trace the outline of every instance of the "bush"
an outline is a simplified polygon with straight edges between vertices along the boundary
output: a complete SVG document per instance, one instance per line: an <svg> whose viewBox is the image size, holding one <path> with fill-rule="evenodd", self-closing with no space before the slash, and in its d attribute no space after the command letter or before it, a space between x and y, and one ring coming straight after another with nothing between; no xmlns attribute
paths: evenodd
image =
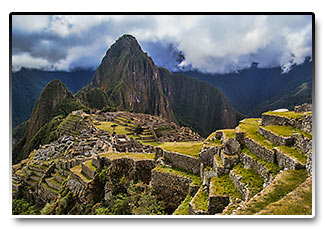
<svg viewBox="0 0 325 229"><path fill-rule="evenodd" d="M16 199L18 200L13 200L12 205L12 214L15 215L38 215L40 214L40 210L34 205L30 203L24 199Z"/></svg>

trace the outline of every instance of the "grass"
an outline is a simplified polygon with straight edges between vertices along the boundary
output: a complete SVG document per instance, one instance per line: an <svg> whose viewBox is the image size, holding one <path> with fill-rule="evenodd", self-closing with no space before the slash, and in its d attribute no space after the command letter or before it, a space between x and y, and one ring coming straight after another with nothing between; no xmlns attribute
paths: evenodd
<svg viewBox="0 0 325 229"><path fill-rule="evenodd" d="M173 152L176 152L194 157L199 157L199 154L203 146L203 142L165 142L158 146L165 150Z"/></svg>
<svg viewBox="0 0 325 229"><path fill-rule="evenodd" d="M280 169L277 164L273 163L268 163L270 162L265 161L258 157L247 149L245 146L241 151L243 153L251 157L255 161L261 164L268 169L269 173L272 173L270 174L275 175L279 173Z"/></svg>
<svg viewBox="0 0 325 229"><path fill-rule="evenodd" d="M208 202L209 194L207 192L203 191L203 186L201 186L197 193L194 197L193 202L192 202L194 206L193 206L196 211L200 211L199 210L206 212L208 209Z"/></svg>
<svg viewBox="0 0 325 229"><path fill-rule="evenodd" d="M116 124L116 123L108 121L109 122L99 122L99 124L94 126L96 126L96 127L105 131L110 131L108 132L113 133L114 127L113 129L112 125L117 125L115 129L116 134L125 134L130 133L130 132L126 130L124 126Z"/></svg>
<svg viewBox="0 0 325 229"><path fill-rule="evenodd" d="M246 184L247 184L251 192L249 198L251 198L252 197L263 189L264 181L263 177L258 174L254 169L245 169L243 165L240 163L233 168L233 173L242 177L240 181Z"/></svg>
<svg viewBox="0 0 325 229"><path fill-rule="evenodd" d="M312 179L307 179L306 181L299 186L294 190L280 200L269 205L264 209L260 212L259 211L258 215L311 215L312 213Z"/></svg>
<svg viewBox="0 0 325 229"><path fill-rule="evenodd" d="M86 183L90 182L92 179L87 176L87 175L82 172L82 168L81 165L78 165L72 168L69 169L75 174L82 178Z"/></svg>
<svg viewBox="0 0 325 229"><path fill-rule="evenodd" d="M41 184L48 189L54 191L55 193L59 193L59 190L53 188L48 185L47 183L43 182Z"/></svg>
<svg viewBox="0 0 325 229"><path fill-rule="evenodd" d="M92 163L92 160L89 160L83 163L89 168L94 171L98 170L97 169Z"/></svg>
<svg viewBox="0 0 325 229"><path fill-rule="evenodd" d="M304 164L306 164L307 160L307 154L302 153L301 151L292 147L284 146L277 146L277 149L279 149L279 151L291 157L296 159L299 163Z"/></svg>
<svg viewBox="0 0 325 229"><path fill-rule="evenodd" d="M273 149L276 145L271 142L265 138L265 137L258 133L258 128L261 123L261 119L249 118L251 119L245 119L239 124L238 129L240 131L245 132L245 135L250 138L254 140L268 149L273 150Z"/></svg>
<svg viewBox="0 0 325 229"><path fill-rule="evenodd" d="M234 138L235 139L236 138L236 134L234 129L222 129L224 130L220 130L224 132L225 138L225 139Z"/></svg>
<svg viewBox="0 0 325 229"><path fill-rule="evenodd" d="M102 154L98 154L102 157L107 157L111 159L126 158L128 158L138 160L147 160L156 158L154 153L100 153Z"/></svg>
<svg viewBox="0 0 325 229"><path fill-rule="evenodd" d="M214 157L217 161L218 165L218 167L224 167L223 164L221 157L217 154L215 154Z"/></svg>
<svg viewBox="0 0 325 229"><path fill-rule="evenodd" d="M210 182L210 193L211 195L220 196L230 196L233 200L237 198L239 199L243 199L242 195L240 193L234 185L230 178L228 174L221 176L212 178Z"/></svg>
<svg viewBox="0 0 325 229"><path fill-rule="evenodd" d="M212 146L219 145L221 146L222 144L220 139L216 139L216 138L213 140L210 139L214 137L215 137L215 132L213 132L206 138L207 139L203 142L210 143L208 144Z"/></svg>
<svg viewBox="0 0 325 229"><path fill-rule="evenodd" d="M302 119L303 115L303 113L295 113L294 111L280 112L269 111L262 114L265 114L279 116L286 117L292 119Z"/></svg>
<svg viewBox="0 0 325 229"><path fill-rule="evenodd" d="M188 215L188 212L189 204L193 198L194 197L188 194L181 204L178 207L173 214L174 215Z"/></svg>
<svg viewBox="0 0 325 229"><path fill-rule="evenodd" d="M295 133L301 134L309 139L312 139L312 134L310 133L304 132L298 129L292 128L294 127L286 126L263 126L263 128L270 131L279 136L287 137L291 136Z"/></svg>
<svg viewBox="0 0 325 229"><path fill-rule="evenodd" d="M100 123L95 125L96 127L105 131L110 131L108 132L113 133L114 128L110 126L115 125L117 125L115 129L116 134L127 134L129 138L134 137L132 138L136 139L140 136L135 136L134 133L127 130L124 128L128 128L127 127L120 125L117 124L113 122L109 122L110 121L106 122L98 122ZM160 145L161 144L155 141L148 141L140 140L140 139L136 141L138 141L145 145L151 145L155 147Z"/></svg>
<svg viewBox="0 0 325 229"><path fill-rule="evenodd" d="M296 188L307 179L308 175L307 171L304 169L300 170L288 170L283 172L278 176L276 180L271 183L265 190L256 197L250 200L245 204L243 208L236 212L236 214L245 215L252 215L257 213L261 211L271 204L271 203L279 201L281 199Z"/></svg>
<svg viewBox="0 0 325 229"><path fill-rule="evenodd" d="M186 171L176 168L172 168L162 165L158 165L152 170L154 171L164 173L168 173L174 175L176 175L188 178L192 180L192 184L190 185L199 185L201 184L201 180L200 177Z"/></svg>

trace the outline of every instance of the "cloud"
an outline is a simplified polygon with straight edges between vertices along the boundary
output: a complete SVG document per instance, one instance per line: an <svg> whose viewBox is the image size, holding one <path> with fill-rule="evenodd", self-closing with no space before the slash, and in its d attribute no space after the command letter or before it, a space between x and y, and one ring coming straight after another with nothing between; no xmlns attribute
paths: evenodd
<svg viewBox="0 0 325 229"><path fill-rule="evenodd" d="M15 71L20 70L21 67L37 68L46 69L51 69L52 66L51 65L48 61L42 58L37 58L33 57L28 53L20 53L22 54L14 55L12 57L12 62L16 64L13 65L13 70Z"/></svg>
<svg viewBox="0 0 325 229"><path fill-rule="evenodd" d="M162 66L174 71L180 68L195 68L203 72L220 73L230 72L249 67L252 62L258 62L260 67L269 67L280 66L290 63L302 63L305 57L312 55L312 16L296 15L190 15L183 16L175 15L65 15L39 16L19 16L13 15L13 32L12 36L13 44L13 65L27 66L34 60L44 60L44 62L38 62L41 68L45 62L55 69L68 70L77 67L91 67L96 68L105 54L109 46L120 36L126 33L134 35L138 40L144 51L148 52L158 66ZM25 55L26 63L17 62L17 57ZM179 59L183 54L186 59Z"/></svg>

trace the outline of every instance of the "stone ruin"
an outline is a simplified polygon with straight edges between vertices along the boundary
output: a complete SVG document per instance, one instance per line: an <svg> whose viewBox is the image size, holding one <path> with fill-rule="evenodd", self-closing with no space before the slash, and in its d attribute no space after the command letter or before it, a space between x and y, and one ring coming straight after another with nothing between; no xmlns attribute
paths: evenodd
<svg viewBox="0 0 325 229"><path fill-rule="evenodd" d="M164 150L158 147L146 146L142 144L135 139L126 135L113 135L112 134L95 128L81 130L79 137L75 136L63 135L59 139L32 152L29 158L13 166L13 199L22 197L42 204L52 201L56 201L60 196L60 191L66 188L72 192L81 203L91 203L96 195L96 187L98 180L98 171L105 169L116 176L127 176L151 185L154 189L157 197L165 203L167 214L179 214L184 208L188 209L184 214L210 214L233 214L252 198L257 195L256 188L249 185L241 175L241 170L258 178L262 190L268 187L283 170L293 170L306 169L309 175L312 176L312 141L311 137L312 121L312 112L302 112L299 118L293 118L284 112L277 114L264 113L261 119L244 119L235 130L219 130L214 133L211 138L206 140L198 157ZM220 180L234 187L243 198L234 197L232 193L219 193L218 184ZM294 130L300 130L287 137L277 133L267 127L272 126L285 126ZM114 184L107 182L104 188L104 200L108 201L112 196L112 191ZM288 147L305 157L305 161L298 160L293 154L288 154L283 147ZM95 120L105 120L109 117L119 117L117 112L97 116ZM256 125L256 133L247 133L243 125ZM272 143L275 147L271 148L266 142ZM138 113L132 120L142 116ZM143 116L150 120L150 116L144 115ZM201 195L206 196L202 201ZM260 138L254 138L256 134ZM198 201L204 202L198 205ZM300 107L297 111L301 111Z"/></svg>

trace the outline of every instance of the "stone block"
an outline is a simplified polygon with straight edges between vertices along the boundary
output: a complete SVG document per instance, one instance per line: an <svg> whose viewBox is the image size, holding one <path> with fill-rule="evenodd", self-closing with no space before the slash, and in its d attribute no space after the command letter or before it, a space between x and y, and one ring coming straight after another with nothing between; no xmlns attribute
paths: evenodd
<svg viewBox="0 0 325 229"><path fill-rule="evenodd" d="M277 162L279 167L281 168L290 169L301 169L306 168L306 165L301 163L296 160L298 159L293 158L282 152L281 151L281 150L276 147L275 146L276 156Z"/></svg>
<svg viewBox="0 0 325 229"><path fill-rule="evenodd" d="M259 126L258 132L267 139L273 143L277 145L281 145L290 146L294 145L294 138L295 137L291 136L286 137L277 135L274 133L266 129L261 126Z"/></svg>
<svg viewBox="0 0 325 229"><path fill-rule="evenodd" d="M244 137L245 146L254 154L264 160L268 162L273 163L275 162L275 154L274 150L271 150L260 144L253 139L250 138L246 136L247 137Z"/></svg>
<svg viewBox="0 0 325 229"><path fill-rule="evenodd" d="M164 150L163 156L165 160L166 164L167 164L173 167L179 168L198 175L200 174L200 162L199 158L197 158L182 154L179 153L166 151Z"/></svg>

